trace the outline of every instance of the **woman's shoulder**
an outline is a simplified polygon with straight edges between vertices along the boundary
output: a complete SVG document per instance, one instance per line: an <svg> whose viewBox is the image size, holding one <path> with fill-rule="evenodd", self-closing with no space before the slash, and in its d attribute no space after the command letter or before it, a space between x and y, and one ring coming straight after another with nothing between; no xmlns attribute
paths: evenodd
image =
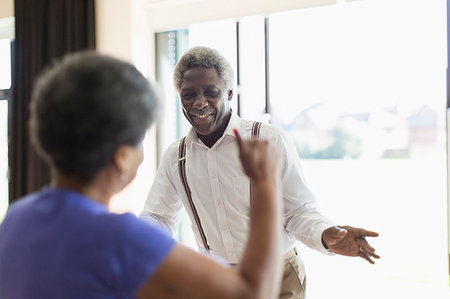
<svg viewBox="0 0 450 299"><path fill-rule="evenodd" d="M103 222L104 227L108 227L118 236L122 236L123 239L128 239L128 241L131 239L145 239L159 241L168 241L172 239L167 233L163 231L158 227L139 218L135 215L131 213L127 212L127 213L118 214L114 213L105 214L100 221Z"/></svg>

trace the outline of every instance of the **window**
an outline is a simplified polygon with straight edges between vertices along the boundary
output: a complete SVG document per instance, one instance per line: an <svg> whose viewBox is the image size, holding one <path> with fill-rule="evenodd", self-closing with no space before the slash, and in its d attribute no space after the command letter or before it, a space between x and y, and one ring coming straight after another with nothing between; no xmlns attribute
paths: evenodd
<svg viewBox="0 0 450 299"><path fill-rule="evenodd" d="M343 4L274 14L270 16L270 70L272 123L282 127L292 135L302 160L305 175L325 214L339 224L348 224L375 230L380 233L380 237L372 241L382 258L376 266L369 268L361 262L338 257L329 258L308 249L300 249L308 270L310 298L330 298L342 282L333 278L345 274L345 281L351 281L356 294L345 298L357 298L363 292L367 298L386 297L385 291L390 290L387 297L430 298L446 298L448 294L446 245L446 210L445 97L446 38L445 1L356 1ZM375 281L381 288L366 292ZM404 250L410 244L412 250ZM414 245L409 242L415 238Z"/></svg>
<svg viewBox="0 0 450 299"><path fill-rule="evenodd" d="M265 48L264 16L251 16L239 19L239 50L238 52L240 57L239 62L239 88L237 96L239 96L240 116L250 119L261 120L266 111L265 106ZM238 100L236 96L235 101Z"/></svg>
<svg viewBox="0 0 450 299"><path fill-rule="evenodd" d="M337 224L358 226L378 231L381 237L370 241L377 249L382 258L374 267L361 260L336 256L328 257L300 245L300 251L306 265L308 278L308 295L309 299L333 297L360 298L362 292L366 298L394 297L423 298L447 298L449 290L448 283L446 181L446 126L445 95L446 41L446 2L419 0L367 0L363 1L338 1L338 4L258 16L196 24L184 29L190 41L189 46L198 45L212 46L222 52L234 65L236 76L235 103L242 117L263 120L265 111L270 111L270 121L288 132L296 144L306 178L324 213ZM351 286L341 286L345 282L351 281ZM270 65L263 68L267 57ZM267 105L265 90L269 90Z"/></svg>
<svg viewBox="0 0 450 299"><path fill-rule="evenodd" d="M0 65L2 66L0 69L0 221L2 220L8 207L9 190L8 171L8 98L10 97L11 79L11 39L0 39Z"/></svg>

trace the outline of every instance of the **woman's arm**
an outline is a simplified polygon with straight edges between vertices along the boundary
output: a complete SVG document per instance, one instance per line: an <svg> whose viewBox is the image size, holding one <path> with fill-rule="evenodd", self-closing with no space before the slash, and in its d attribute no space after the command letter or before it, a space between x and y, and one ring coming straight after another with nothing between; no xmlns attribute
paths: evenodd
<svg viewBox="0 0 450 299"><path fill-rule="evenodd" d="M281 208L277 188L278 172L278 156L276 151L267 141L254 139L242 141L236 131L241 161L246 174L254 181L254 199L251 207L250 234L240 268L231 268L225 267L202 255L178 243L154 274L141 288L138 293L138 298L271 298L278 292L279 268L279 231L281 227L280 218Z"/></svg>

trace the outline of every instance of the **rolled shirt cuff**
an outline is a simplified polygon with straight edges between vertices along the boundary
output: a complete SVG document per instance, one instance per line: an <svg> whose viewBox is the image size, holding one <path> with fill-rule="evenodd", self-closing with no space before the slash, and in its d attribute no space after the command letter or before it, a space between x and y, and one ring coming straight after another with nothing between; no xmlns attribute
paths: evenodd
<svg viewBox="0 0 450 299"><path fill-rule="evenodd" d="M330 227L334 226L334 224L330 224L324 223L320 225L317 227L314 238L314 248L315 248L320 252L324 254L331 255L335 255L335 253L330 250L325 248L322 242L322 237L323 231Z"/></svg>

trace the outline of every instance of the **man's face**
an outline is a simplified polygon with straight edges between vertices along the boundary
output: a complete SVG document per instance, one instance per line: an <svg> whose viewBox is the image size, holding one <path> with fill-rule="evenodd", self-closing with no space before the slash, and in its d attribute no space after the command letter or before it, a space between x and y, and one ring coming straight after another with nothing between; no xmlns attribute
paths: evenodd
<svg viewBox="0 0 450 299"><path fill-rule="evenodd" d="M224 81L219 76L215 68L195 67L184 72L181 87L180 96L184 115L193 127L197 134L206 136L227 125L226 123L231 112L229 102L232 97L232 90L226 90Z"/></svg>

